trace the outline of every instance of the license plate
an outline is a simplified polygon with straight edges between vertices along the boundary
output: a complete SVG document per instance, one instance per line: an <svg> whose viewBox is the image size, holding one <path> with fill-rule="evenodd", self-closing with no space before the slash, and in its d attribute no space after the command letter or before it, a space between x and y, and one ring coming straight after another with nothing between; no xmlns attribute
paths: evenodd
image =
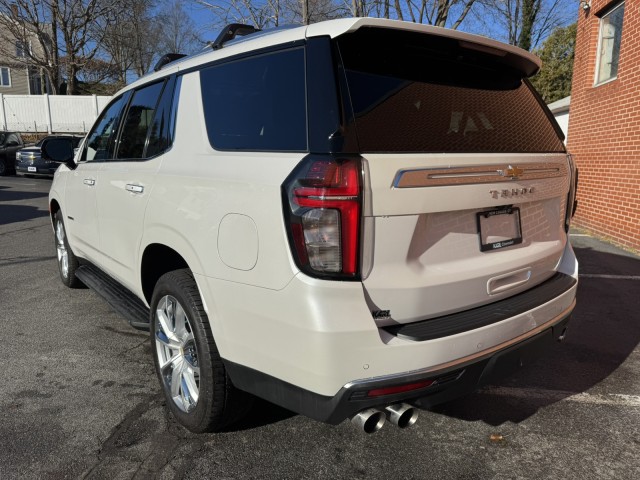
<svg viewBox="0 0 640 480"><path fill-rule="evenodd" d="M516 207L508 207L504 208L477 213L477 217L478 231L480 239L480 251L490 251L499 249L522 243L522 239L520 215L520 210Z"/></svg>
<svg viewBox="0 0 640 480"><path fill-rule="evenodd" d="M37 172L37 168L32 166L29 166L28 168L28 172Z"/></svg>

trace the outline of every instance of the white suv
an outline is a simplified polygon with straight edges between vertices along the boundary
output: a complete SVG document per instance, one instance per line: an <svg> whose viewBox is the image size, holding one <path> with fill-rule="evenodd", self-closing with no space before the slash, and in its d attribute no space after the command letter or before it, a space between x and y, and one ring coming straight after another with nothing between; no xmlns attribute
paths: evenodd
<svg viewBox="0 0 640 480"><path fill-rule="evenodd" d="M340 19L303 27L251 33L226 42L235 33L250 33L249 27L231 26L209 51L162 65L117 94L99 117L74 159L65 140L49 143L43 154L64 164L57 170L49 197L62 282L69 286L90 285L138 328L150 328L154 362L169 407L180 423L194 432L219 430L243 414L252 394L318 420L336 424L349 417L370 433L388 420L402 427L415 422L416 410L449 400L530 362L542 348L563 337L576 299L577 263L566 235L575 205L577 175L554 120L526 78L539 70L539 60L528 52L478 36L433 27L379 19Z"/></svg>

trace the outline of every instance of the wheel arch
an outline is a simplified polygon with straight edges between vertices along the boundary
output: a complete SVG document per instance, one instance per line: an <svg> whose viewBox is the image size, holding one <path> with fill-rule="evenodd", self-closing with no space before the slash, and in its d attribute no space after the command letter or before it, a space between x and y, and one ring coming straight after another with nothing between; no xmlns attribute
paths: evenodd
<svg viewBox="0 0 640 480"><path fill-rule="evenodd" d="M52 222L54 221L56 213L61 209L60 205L56 199L51 199L49 205L49 211Z"/></svg>
<svg viewBox="0 0 640 480"><path fill-rule="evenodd" d="M141 258L140 269L140 277L142 292L148 304L150 304L155 286L162 275L175 270L186 268L193 270L185 258L176 250L166 245L159 243L151 243L145 248Z"/></svg>

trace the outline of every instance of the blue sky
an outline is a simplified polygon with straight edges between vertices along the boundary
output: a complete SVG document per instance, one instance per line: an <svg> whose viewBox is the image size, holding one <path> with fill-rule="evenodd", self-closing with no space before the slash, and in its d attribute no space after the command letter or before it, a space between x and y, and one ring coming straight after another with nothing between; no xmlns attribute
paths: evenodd
<svg viewBox="0 0 640 480"><path fill-rule="evenodd" d="M458 29L464 31L484 35L502 41L508 41L506 27L502 25L499 18L491 18L490 11L482 9L482 5L479 1L472 9ZM193 1L185 1L183 5L196 25L200 37L211 41L217 36L220 30L221 20L217 18L213 11L198 5ZM559 25L565 26L576 21L579 9L577 0L543 0L543 12L555 4L555 11L559 18ZM457 17L458 13L453 6L450 16L451 24ZM544 33L543 38L547 36L549 32ZM210 3L216 3L214 0Z"/></svg>

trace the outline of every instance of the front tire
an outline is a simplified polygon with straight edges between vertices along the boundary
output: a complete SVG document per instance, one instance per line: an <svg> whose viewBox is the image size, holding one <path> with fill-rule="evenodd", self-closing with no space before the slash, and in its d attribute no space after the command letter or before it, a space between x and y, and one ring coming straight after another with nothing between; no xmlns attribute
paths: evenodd
<svg viewBox="0 0 640 480"><path fill-rule="evenodd" d="M150 326L151 346L155 367L168 407L178 422L191 431L197 433L219 431L236 420L246 412L250 403L250 396L234 387L229 378L212 335L207 315L203 307L195 280L188 269L170 272L162 276L155 287L151 303L151 322Z"/></svg>
<svg viewBox="0 0 640 480"><path fill-rule="evenodd" d="M69 288L79 288L83 286L82 282L74 275L79 267L79 261L72 251L68 242L64 225L62 211L58 210L54 217L54 223L56 250L58 263L58 268L62 282Z"/></svg>

